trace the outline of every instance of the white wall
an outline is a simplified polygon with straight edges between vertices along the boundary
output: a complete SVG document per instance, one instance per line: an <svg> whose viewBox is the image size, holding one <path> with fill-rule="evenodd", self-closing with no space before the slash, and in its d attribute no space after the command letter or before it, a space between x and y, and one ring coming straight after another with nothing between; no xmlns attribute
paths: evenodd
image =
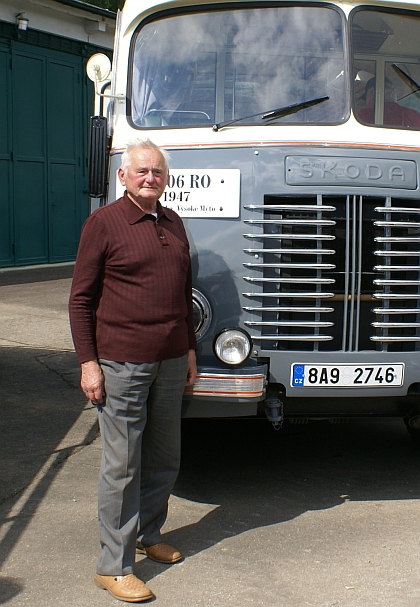
<svg viewBox="0 0 420 607"><path fill-rule="evenodd" d="M16 23L16 15L24 12L29 20L28 29L33 29L93 44L112 49L115 30L115 19L111 17L104 17L88 10L76 8L51 0L0 0L0 20L5 22Z"/></svg>

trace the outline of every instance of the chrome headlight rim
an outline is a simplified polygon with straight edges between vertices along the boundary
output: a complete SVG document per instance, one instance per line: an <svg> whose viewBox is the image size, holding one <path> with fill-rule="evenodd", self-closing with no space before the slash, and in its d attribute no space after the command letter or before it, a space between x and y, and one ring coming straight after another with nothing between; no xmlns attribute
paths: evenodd
<svg viewBox="0 0 420 607"><path fill-rule="evenodd" d="M222 362L230 366L235 367L243 363L251 356L253 345L250 335L243 329L238 327L227 327L218 333L213 342L213 350L217 358ZM223 340L232 339L235 333L239 337L244 338L244 342L246 343L246 350L243 356L238 360L233 362L225 359L220 354L220 349L217 347L222 345Z"/></svg>
<svg viewBox="0 0 420 607"><path fill-rule="evenodd" d="M201 322L195 332L197 340L200 340L207 332L211 324L212 320L212 311L211 306L207 298L196 288L192 288L192 292L193 308L199 311L201 318Z"/></svg>

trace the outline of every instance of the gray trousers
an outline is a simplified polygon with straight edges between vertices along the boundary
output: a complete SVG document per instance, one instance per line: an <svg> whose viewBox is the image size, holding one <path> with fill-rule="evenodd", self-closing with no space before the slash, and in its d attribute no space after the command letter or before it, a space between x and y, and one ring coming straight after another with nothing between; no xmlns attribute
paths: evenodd
<svg viewBox="0 0 420 607"><path fill-rule="evenodd" d="M103 575L125 575L133 572L136 540L140 539L145 547L161 542L161 528L166 519L169 497L179 472L180 447L181 403L187 373L187 356L154 363L133 364L99 360L104 375L106 396L104 405L97 407L103 448L98 491L98 510L101 552L96 572Z"/></svg>

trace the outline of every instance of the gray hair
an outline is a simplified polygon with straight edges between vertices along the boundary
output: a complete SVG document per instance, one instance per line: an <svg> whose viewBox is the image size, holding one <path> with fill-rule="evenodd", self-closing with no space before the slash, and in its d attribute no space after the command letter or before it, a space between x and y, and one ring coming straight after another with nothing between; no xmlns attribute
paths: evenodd
<svg viewBox="0 0 420 607"><path fill-rule="evenodd" d="M162 157L164 162L166 173L169 169L169 161L170 157L168 152L158 146L149 139L144 139L138 138L128 142L125 150L122 154L121 159L121 168L124 173L127 168L131 163L131 152L138 149L141 150L151 150L158 151Z"/></svg>

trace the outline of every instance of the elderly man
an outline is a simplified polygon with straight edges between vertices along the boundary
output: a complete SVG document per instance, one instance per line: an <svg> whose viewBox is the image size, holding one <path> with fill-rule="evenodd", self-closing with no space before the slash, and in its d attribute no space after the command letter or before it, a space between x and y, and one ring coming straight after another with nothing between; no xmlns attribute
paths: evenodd
<svg viewBox="0 0 420 607"><path fill-rule="evenodd" d="M196 376L195 349L196 345L191 294L191 269L188 240L181 220L175 212L161 206L159 200L168 182L167 154L150 141L137 141L129 144L122 157L119 179L126 190L122 198L93 212L83 226L73 279L69 305L71 328L76 351L81 367L81 386L86 396L97 405L103 448L98 494L101 553L94 582L117 599L129 602L139 602L154 598L152 591L133 574L136 550L159 562L171 564L183 559L181 553L161 541L161 528L166 518L169 496L179 471L181 402L184 386L193 384Z"/></svg>

